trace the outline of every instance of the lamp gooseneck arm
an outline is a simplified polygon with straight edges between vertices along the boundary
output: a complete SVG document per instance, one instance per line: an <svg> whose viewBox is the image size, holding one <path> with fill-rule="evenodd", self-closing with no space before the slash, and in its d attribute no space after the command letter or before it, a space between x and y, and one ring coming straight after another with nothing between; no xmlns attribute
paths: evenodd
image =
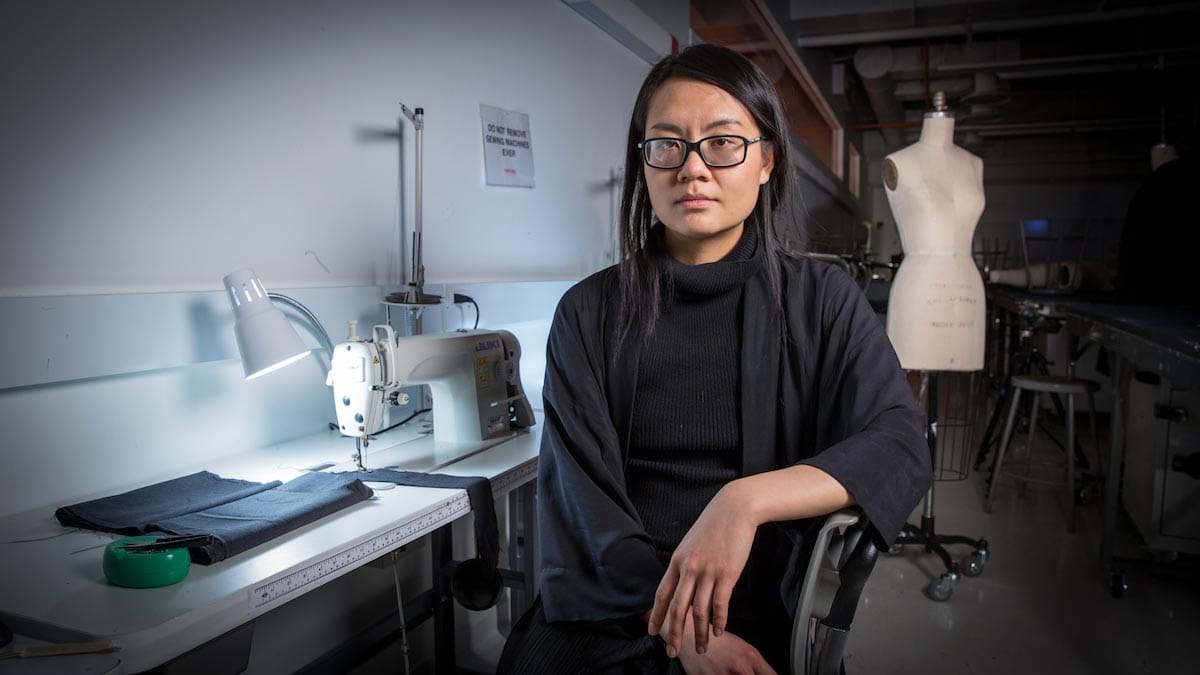
<svg viewBox="0 0 1200 675"><path fill-rule="evenodd" d="M331 358L333 354L333 345L330 336L313 312L297 300L288 296L273 292L268 292L268 297L272 300L280 302L289 306L301 314L314 326L318 329L318 336L322 341L324 349L329 353Z"/></svg>

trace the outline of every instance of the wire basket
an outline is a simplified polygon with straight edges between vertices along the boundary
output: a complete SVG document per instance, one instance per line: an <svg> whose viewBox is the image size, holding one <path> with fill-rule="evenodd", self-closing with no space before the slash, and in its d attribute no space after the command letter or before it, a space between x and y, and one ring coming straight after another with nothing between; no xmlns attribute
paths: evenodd
<svg viewBox="0 0 1200 675"><path fill-rule="evenodd" d="M933 472L935 481L958 481L966 479L969 475L975 430L980 412L976 404L982 379L974 372L938 372L937 391L938 412L936 420L936 448ZM928 406L928 397L922 397Z"/></svg>

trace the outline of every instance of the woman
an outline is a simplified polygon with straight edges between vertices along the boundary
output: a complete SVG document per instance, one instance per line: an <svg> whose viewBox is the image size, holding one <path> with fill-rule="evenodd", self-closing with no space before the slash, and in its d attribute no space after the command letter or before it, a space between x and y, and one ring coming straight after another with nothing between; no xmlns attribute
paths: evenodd
<svg viewBox="0 0 1200 675"><path fill-rule="evenodd" d="M849 277L834 268L780 251L775 229L793 188L782 108L774 88L759 69L732 50L701 44L664 59L651 70L638 95L631 119L622 209L623 262L583 280L562 297L551 329L544 396L546 413L538 478L542 592L533 609L515 626L500 665L500 672L724 672L734 665L756 672L786 671L788 640L802 569L795 556L809 520L855 503L866 512L882 545L891 542L930 482L928 451L922 436L921 417L879 320Z"/></svg>

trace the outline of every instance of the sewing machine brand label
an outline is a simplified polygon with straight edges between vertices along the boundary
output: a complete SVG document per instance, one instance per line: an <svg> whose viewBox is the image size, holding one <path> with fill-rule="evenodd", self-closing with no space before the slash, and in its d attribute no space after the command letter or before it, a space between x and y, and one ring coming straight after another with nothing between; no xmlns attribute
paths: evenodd
<svg viewBox="0 0 1200 675"><path fill-rule="evenodd" d="M488 351L503 348L499 339L488 339L486 340L482 340L476 343L475 350L477 352Z"/></svg>
<svg viewBox="0 0 1200 675"><path fill-rule="evenodd" d="M339 353L332 363L332 367L339 381L347 383L357 383L364 382L366 377L366 366L365 361L362 357L350 356Z"/></svg>

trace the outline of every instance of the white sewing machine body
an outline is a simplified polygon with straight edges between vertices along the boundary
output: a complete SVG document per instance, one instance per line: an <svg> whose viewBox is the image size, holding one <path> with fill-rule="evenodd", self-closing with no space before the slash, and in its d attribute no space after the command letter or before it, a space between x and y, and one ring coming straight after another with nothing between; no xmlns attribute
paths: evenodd
<svg viewBox="0 0 1200 675"><path fill-rule="evenodd" d="M333 387L339 429L342 434L366 442L383 427L387 407L399 405L402 386L428 384L433 398L434 438L436 442L475 443L508 435L512 428L530 427L534 422L532 409L525 396L519 373L520 346L515 336L504 330L476 330L412 336L396 336L389 325L374 326L371 339L359 339L352 324L348 340L335 346L327 384Z"/></svg>

